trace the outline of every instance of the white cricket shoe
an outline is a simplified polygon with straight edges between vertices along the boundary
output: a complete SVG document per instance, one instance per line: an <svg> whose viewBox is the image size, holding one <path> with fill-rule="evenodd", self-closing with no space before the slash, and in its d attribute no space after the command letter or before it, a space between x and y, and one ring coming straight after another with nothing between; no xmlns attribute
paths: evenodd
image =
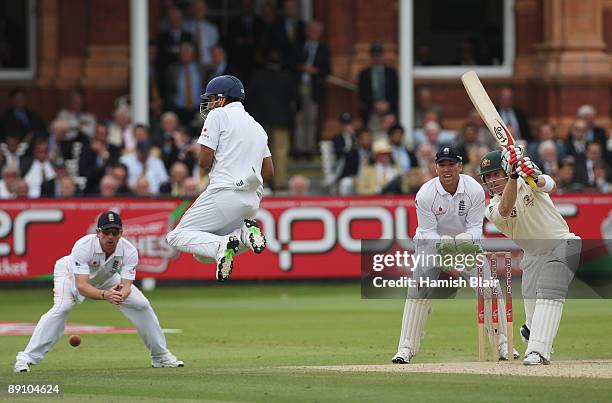
<svg viewBox="0 0 612 403"><path fill-rule="evenodd" d="M14 372L17 373L26 372L30 372L30 370L29 363L25 361L21 360L17 360L14 366Z"/></svg>
<svg viewBox="0 0 612 403"><path fill-rule="evenodd" d="M498 349L499 357L499 361L507 361L508 359L508 346L507 342L504 342L499 344ZM516 359L520 358L520 356L519 352L515 349L513 349L513 358Z"/></svg>
<svg viewBox="0 0 612 403"><path fill-rule="evenodd" d="M523 362L523 365L529 366L532 365L550 365L550 361L545 358L540 354L536 352L530 352L530 353L526 355L526 357Z"/></svg>
<svg viewBox="0 0 612 403"><path fill-rule="evenodd" d="M184 362L180 360L179 360L174 356L172 354L161 359L152 359L151 364L153 368L169 368L184 367Z"/></svg>
<svg viewBox="0 0 612 403"><path fill-rule="evenodd" d="M410 351L398 351L391 361L394 364L408 364L414 356Z"/></svg>
<svg viewBox="0 0 612 403"><path fill-rule="evenodd" d="M230 235L225 237L226 241L222 242L217 253L217 262L216 279L220 282L226 281L231 275L233 267L233 261L234 257L239 250L240 242L236 236Z"/></svg>
<svg viewBox="0 0 612 403"><path fill-rule="evenodd" d="M261 230L258 223L254 220L246 219L242 228L241 229L241 236L242 242L250 248L254 253L258 254L262 253L266 246L266 239Z"/></svg>

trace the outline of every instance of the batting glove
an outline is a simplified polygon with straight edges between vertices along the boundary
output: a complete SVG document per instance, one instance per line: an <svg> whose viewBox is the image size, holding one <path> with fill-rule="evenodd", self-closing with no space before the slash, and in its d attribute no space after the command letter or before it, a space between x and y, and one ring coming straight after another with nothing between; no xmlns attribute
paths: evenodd
<svg viewBox="0 0 612 403"><path fill-rule="evenodd" d="M538 166L528 157L524 157L517 163L516 168L516 173L524 179L528 177L532 177L536 181L539 176L543 173Z"/></svg>
<svg viewBox="0 0 612 403"><path fill-rule="evenodd" d="M501 165L505 172L508 174L515 172L516 165L519 160L523 157L523 151L521 146L509 145L502 149L501 158Z"/></svg>

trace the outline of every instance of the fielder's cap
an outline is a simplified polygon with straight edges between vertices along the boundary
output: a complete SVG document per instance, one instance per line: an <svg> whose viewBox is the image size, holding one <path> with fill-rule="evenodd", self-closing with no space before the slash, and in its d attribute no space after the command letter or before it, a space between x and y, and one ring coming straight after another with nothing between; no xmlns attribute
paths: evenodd
<svg viewBox="0 0 612 403"><path fill-rule="evenodd" d="M378 43L373 43L370 49L370 53L373 54L379 54L383 53L383 49L382 45Z"/></svg>
<svg viewBox="0 0 612 403"><path fill-rule="evenodd" d="M436 154L435 159L436 163L446 160L457 162L464 162L462 157L456 148L449 146L442 146Z"/></svg>
<svg viewBox="0 0 612 403"><path fill-rule="evenodd" d="M113 211L106 211L100 215L98 220L97 227L102 230L111 229L115 228L116 229L122 229L122 221L120 215Z"/></svg>
<svg viewBox="0 0 612 403"><path fill-rule="evenodd" d="M352 115L348 112L345 112L341 114L339 119L341 123L346 124L351 123L353 119Z"/></svg>

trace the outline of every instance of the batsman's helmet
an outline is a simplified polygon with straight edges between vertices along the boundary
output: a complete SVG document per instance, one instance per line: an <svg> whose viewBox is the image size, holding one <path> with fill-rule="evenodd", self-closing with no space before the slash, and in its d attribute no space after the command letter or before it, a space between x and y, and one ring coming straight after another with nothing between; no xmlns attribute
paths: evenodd
<svg viewBox="0 0 612 403"><path fill-rule="evenodd" d="M495 150L487 153L481 160L479 166L479 173L480 177L483 184L487 185L485 179L485 174L494 172L503 169L501 165L501 150Z"/></svg>
<svg viewBox="0 0 612 403"><path fill-rule="evenodd" d="M237 77L230 75L224 75L213 78L206 86L205 93L200 96L202 101L200 104L200 113L205 117L206 112L223 105L225 99L245 100L245 92L243 84ZM214 95L215 99L211 99Z"/></svg>

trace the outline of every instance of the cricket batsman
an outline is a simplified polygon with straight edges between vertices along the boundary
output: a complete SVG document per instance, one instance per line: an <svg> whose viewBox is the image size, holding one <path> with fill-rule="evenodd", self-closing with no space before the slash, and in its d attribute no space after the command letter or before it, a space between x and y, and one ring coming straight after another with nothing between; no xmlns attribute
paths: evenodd
<svg viewBox="0 0 612 403"><path fill-rule="evenodd" d="M416 194L416 204L418 224L414 238L415 244L415 254L440 255L446 256L461 253L478 254L481 250L480 241L482 237L485 205L485 195L482 186L470 176L461 173L463 167L461 154L454 147L441 147L435 158L437 176L424 184ZM397 364L407 364L419 351L425 325L431 310L431 288L409 288L407 300L405 304L398 350L391 362ZM500 360L508 359L505 314L505 305L501 300L498 306L500 328L498 351ZM438 263L427 262L418 264L413 273L413 278L422 277L437 279L444 267L435 266ZM491 313L491 304L485 304L485 326L491 341L493 331ZM476 276L476 271L474 267L461 271L462 277ZM490 273L489 265L485 262L483 270ZM492 294L487 294L485 298L490 299ZM512 352L517 358L519 352ZM497 291L501 294L499 286Z"/></svg>
<svg viewBox="0 0 612 403"><path fill-rule="evenodd" d="M201 146L199 164L203 171L210 174L210 183L184 215L176 228L166 235L169 245L182 252L191 253L201 263L216 261L216 277L218 281L226 281L232 272L234 256L248 248L259 254L265 249L266 240L254 218L263 195L263 181L272 179L274 171L270 150L267 145L267 133L244 108L245 91L242 82L235 76L225 75L214 78L207 84L200 110L205 120L198 142Z"/></svg>
<svg viewBox="0 0 612 403"><path fill-rule="evenodd" d="M481 159L479 172L483 183L493 196L486 210L486 217L507 237L512 239L525 253L520 265L523 272L522 281L522 292L524 299L526 322L521 329L521 336L528 344L523 363L527 365L549 365L553 342L561 319L566 294L580 259L581 239L570 231L567 224L555 207L549 195L556 187L554 180L549 175L544 175L534 162L524 155L521 147L510 145L499 151L491 151ZM536 181L536 186L533 190L525 181L528 176Z"/></svg>

